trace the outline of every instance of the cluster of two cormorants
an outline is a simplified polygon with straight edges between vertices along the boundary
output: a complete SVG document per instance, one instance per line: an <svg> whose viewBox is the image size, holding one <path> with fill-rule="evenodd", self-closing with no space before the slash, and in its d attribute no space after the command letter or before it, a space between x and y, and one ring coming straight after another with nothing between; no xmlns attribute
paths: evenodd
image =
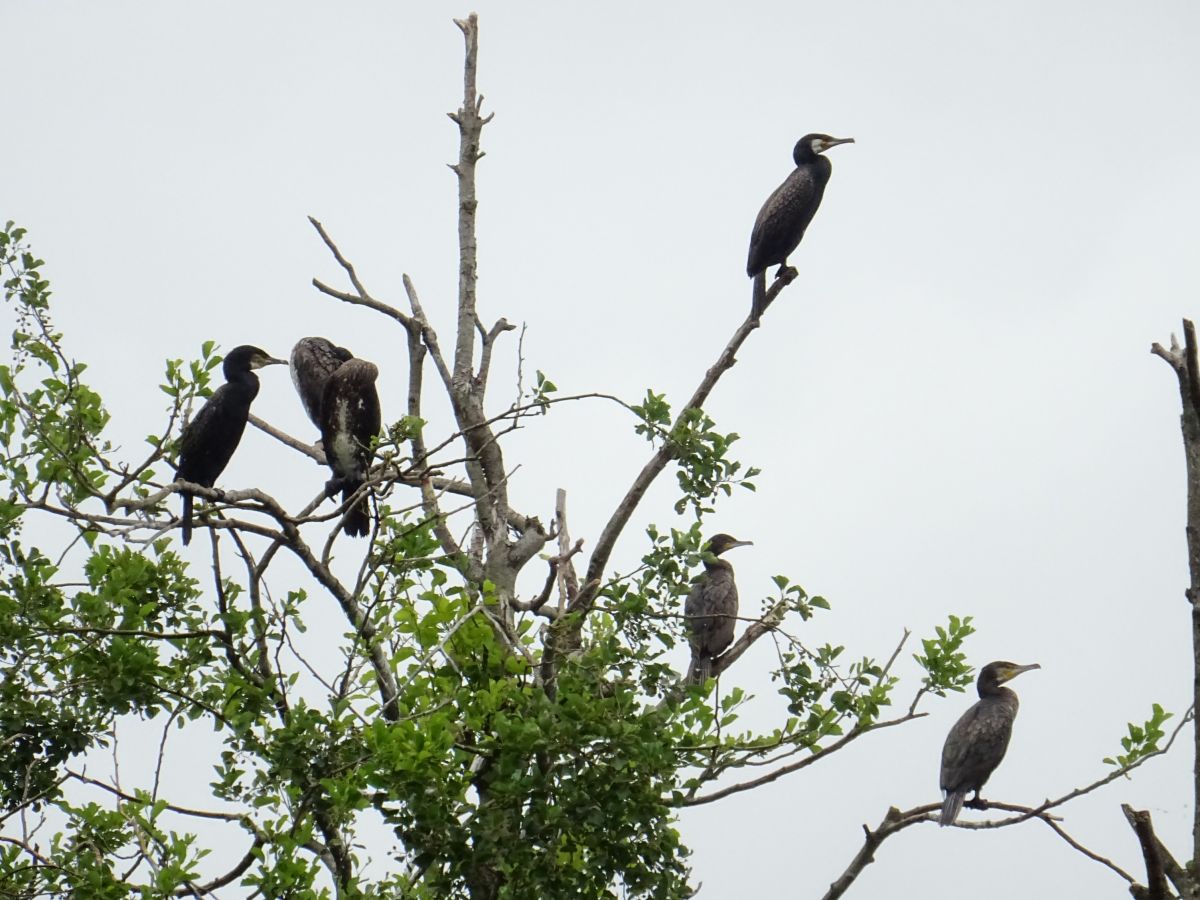
<svg viewBox="0 0 1200 900"><path fill-rule="evenodd" d="M788 270L787 259L799 244L820 204L833 167L823 152L837 145L854 142L854 138L837 138L814 132L801 138L794 147L793 158L796 168L770 195L758 213L751 235L746 273L754 279L752 314L756 317L763 311L766 291L765 272L771 265L779 265L778 279ZM738 607L737 590L731 565L718 557L727 550L751 544L724 534L716 534L705 544L704 573L697 578L685 602L685 619L693 652L691 675L695 683L703 683L711 673L712 661L732 643Z"/></svg>
<svg viewBox="0 0 1200 900"><path fill-rule="evenodd" d="M812 133L801 138L794 147L793 158L796 168L771 194L761 208L752 229L746 273L754 279L752 313L757 319L765 305L765 272L771 265L780 265L776 278L784 277L788 270L787 259L800 243L820 204L832 171L831 162L822 154L834 146L854 142L854 138L835 138L826 134ZM706 543L704 560L705 572L696 579L685 601L685 619L693 652L691 675L695 683L703 683L711 673L712 661L732 643L738 607L738 597L731 564L718 557L727 550L751 544L724 534L717 534Z"/></svg>
<svg viewBox="0 0 1200 900"><path fill-rule="evenodd" d="M1004 660L987 664L981 671L976 685L980 700L967 710L950 731L943 748L939 783L946 797L938 822L943 826L953 824L963 805L983 809L987 806L978 793L1005 755L1019 705L1016 693L1002 685L1024 672L1041 667L1037 664L1019 665ZM690 679L693 684L704 684L711 675L714 660L732 644L739 606L737 589L731 564L719 556L730 549L751 544L722 533L713 536L705 545L704 572L695 579L684 603L684 621L692 651ZM973 791L976 795L966 802L966 795Z"/></svg>
<svg viewBox="0 0 1200 900"><path fill-rule="evenodd" d="M226 383L217 388L182 432L176 478L211 488L229 462L244 433L251 405L259 390L259 380L254 370L268 365L289 364L295 385L309 419L319 428L326 461L335 476L325 485L328 496L340 490L345 504L364 483L371 463L371 444L381 429L381 414L375 383L379 371L374 365L321 337L306 337L297 342L288 361L274 358L261 349L247 344L233 348L222 362ZM366 496L345 514L344 531L351 536L365 536L370 530L370 508ZM193 496L183 490L182 538L185 545L191 538Z"/></svg>

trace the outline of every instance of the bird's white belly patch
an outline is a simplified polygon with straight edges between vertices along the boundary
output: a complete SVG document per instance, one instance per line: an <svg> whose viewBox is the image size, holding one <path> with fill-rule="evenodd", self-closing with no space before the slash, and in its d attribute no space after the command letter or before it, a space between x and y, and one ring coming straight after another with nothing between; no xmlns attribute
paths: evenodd
<svg viewBox="0 0 1200 900"><path fill-rule="evenodd" d="M338 404L336 412L337 425L331 450L340 470L344 473L352 472L357 469L357 443L350 432L348 420L348 404L343 402Z"/></svg>

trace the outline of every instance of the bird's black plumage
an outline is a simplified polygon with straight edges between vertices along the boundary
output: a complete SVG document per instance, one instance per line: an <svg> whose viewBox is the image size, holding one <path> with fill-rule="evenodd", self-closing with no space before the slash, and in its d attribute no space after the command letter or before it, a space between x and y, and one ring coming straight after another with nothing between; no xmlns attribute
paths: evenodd
<svg viewBox="0 0 1200 900"><path fill-rule="evenodd" d="M712 660L732 644L738 610L738 595L732 565L727 561L719 558L722 553L735 547L750 545L749 541L740 541L727 534L720 533L712 537L706 544L705 572L695 579L684 604L685 623L692 649L690 673L692 683L703 684L710 675Z"/></svg>
<svg viewBox="0 0 1200 900"><path fill-rule="evenodd" d="M975 791L975 797L968 805L984 808L978 793L1005 755L1019 706L1017 695L1003 684L1025 671L1041 667L1037 664L1023 666L1005 661L995 661L983 667L977 682L977 690L980 698L955 724L947 737L942 754L940 785L946 795L939 823L943 826L952 824L958 816L968 792Z"/></svg>
<svg viewBox="0 0 1200 900"><path fill-rule="evenodd" d="M371 444L381 429L381 412L375 382L379 372L374 364L360 359L351 359L340 366L326 381L321 404L321 433L327 461L335 477L326 486L331 494L340 488L343 502L348 501L364 482L369 472L372 455ZM345 514L344 533L353 536L364 536L370 531L370 508L366 496Z"/></svg>
<svg viewBox="0 0 1200 900"><path fill-rule="evenodd" d="M270 364L285 364L284 360L275 359L259 348L242 344L230 351L223 361L223 371L226 382L213 393L183 431L180 442L176 479L212 487L229 462L242 437L252 402L259 392L259 381L253 370ZM190 542L193 495L183 491L182 538L185 545Z"/></svg>
<svg viewBox="0 0 1200 900"><path fill-rule="evenodd" d="M292 349L289 362L291 376L307 415L316 427L321 428L320 408L327 379L345 362L354 357L349 350L335 345L324 337L306 337L299 340Z"/></svg>
<svg viewBox="0 0 1200 900"><path fill-rule="evenodd" d="M824 151L839 144L853 142L853 138L834 138L824 134L807 134L795 144L793 156L796 168L768 198L758 214L751 235L746 274L754 279L754 315L760 315L765 297L765 271L772 265L780 265L780 274L786 269L788 256L797 248L819 206L832 169L830 161L823 155Z"/></svg>

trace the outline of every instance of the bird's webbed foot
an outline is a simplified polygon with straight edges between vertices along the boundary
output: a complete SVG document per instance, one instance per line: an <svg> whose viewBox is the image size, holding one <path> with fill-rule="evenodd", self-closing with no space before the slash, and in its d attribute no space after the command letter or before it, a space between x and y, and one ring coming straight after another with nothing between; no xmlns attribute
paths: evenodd
<svg viewBox="0 0 1200 900"><path fill-rule="evenodd" d="M328 480L325 485L325 491L326 497L332 497L340 491L345 484L346 479L339 476Z"/></svg>
<svg viewBox="0 0 1200 900"><path fill-rule="evenodd" d="M775 280L782 281L787 284L794 280L798 275L798 271L793 267L789 266L785 261L779 268L776 273Z"/></svg>
<svg viewBox="0 0 1200 900"><path fill-rule="evenodd" d="M988 810L990 807L987 801L981 798L977 790L974 797L968 800L965 800L963 804L965 807L977 810L984 811Z"/></svg>
<svg viewBox="0 0 1200 900"><path fill-rule="evenodd" d="M222 489L213 487L215 488L211 488L215 495L215 500L218 502L224 502L226 498L226 492Z"/></svg>

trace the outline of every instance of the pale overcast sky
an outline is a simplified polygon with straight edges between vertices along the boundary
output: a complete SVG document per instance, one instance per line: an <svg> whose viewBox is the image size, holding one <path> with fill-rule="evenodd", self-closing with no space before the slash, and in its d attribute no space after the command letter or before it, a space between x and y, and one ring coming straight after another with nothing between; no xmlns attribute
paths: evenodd
<svg viewBox="0 0 1200 900"><path fill-rule="evenodd" d="M848 657L889 655L904 628L913 629L896 704L905 707L918 682L909 651L950 613L973 615L980 632L966 646L976 666L1000 657L1044 666L1014 683L1023 703L1009 755L984 794L1031 805L1102 776L1128 721L1145 719L1154 701L1182 715L1191 684L1178 397L1172 371L1147 351L1199 311L1200 6L1187 2L541 4L481 2L480 88L492 112L479 171L480 314L526 324L525 369L545 371L564 392L603 390L637 401L649 386L682 403L744 315L751 291L744 270L748 233L761 202L790 171L792 144L807 131L857 138L831 152L834 172L823 206L793 262L800 270L707 406L722 429L740 432L740 458L764 469L757 488L722 503L713 527L756 542L733 557L747 610L785 573L834 605L800 633L812 643L846 643ZM202 340L257 344L281 356L304 334L325 334L380 364L385 417L403 414L403 336L375 315L322 298L308 280L343 282L305 217L321 218L375 295L403 306L401 273L409 273L448 343L456 279L455 128L444 116L461 101L462 37L450 20L470 9L445 3L8 3L3 5L5 103L0 216L24 225L55 289L56 319L113 413L112 434L134 454L161 425L163 358L195 355ZM704 897L819 897L888 808L935 801L941 741L974 694L931 703L928 718L871 736L821 765L680 818ZM871 898L1125 897L1124 883L1035 822L987 833L918 826L887 842L849 896ZM556 487L569 491L572 531L589 545L648 453L627 417L611 405L577 405L537 421L510 443L514 503L549 520ZM1068 832L1143 878L1142 858L1118 804L1151 809L1160 834L1182 861L1190 847L1190 753L1187 745L1063 811ZM221 481L304 501L326 477L254 432ZM285 372L266 370L256 412L293 433L313 438ZM725 677L765 698L747 721L771 722L770 645L764 640ZM620 564L639 555L645 521L675 526L668 473L618 547ZM493 364L493 410L514 394L515 338Z"/></svg>

